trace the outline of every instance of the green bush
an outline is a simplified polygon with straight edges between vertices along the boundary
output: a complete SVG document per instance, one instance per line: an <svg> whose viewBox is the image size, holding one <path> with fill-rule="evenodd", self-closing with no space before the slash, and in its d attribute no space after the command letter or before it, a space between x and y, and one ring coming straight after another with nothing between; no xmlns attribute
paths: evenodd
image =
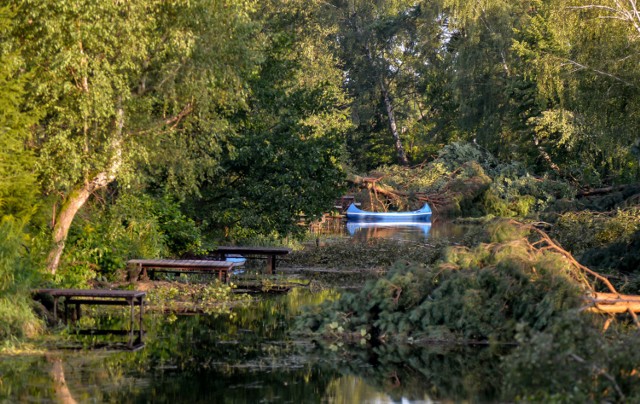
<svg viewBox="0 0 640 404"><path fill-rule="evenodd" d="M84 216L79 216L71 229L61 267L56 276L57 282L62 285L79 287L85 285L88 280L104 277L112 278L119 269L124 269L128 260L134 258L159 258L169 256L178 257L184 254L202 254L201 235L195 223L180 212L178 204L166 198L157 199L147 195L134 195L126 194L119 197L114 204L106 207L90 206Z"/></svg>
<svg viewBox="0 0 640 404"><path fill-rule="evenodd" d="M28 240L23 230L23 223L9 216L4 216L0 222L0 341L5 341L10 338L16 338L33 335L41 329L42 325L35 315L31 308L32 302L30 298L29 288L33 279L35 265L32 261L26 248Z"/></svg>

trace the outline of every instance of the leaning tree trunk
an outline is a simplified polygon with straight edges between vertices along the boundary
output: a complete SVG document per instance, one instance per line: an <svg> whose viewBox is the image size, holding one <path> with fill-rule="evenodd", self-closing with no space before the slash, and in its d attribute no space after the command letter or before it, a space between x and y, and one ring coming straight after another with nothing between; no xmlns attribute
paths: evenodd
<svg viewBox="0 0 640 404"><path fill-rule="evenodd" d="M72 191L62 206L56 217L53 233L53 238L54 246L50 252L48 258L48 269L51 274L55 274L59 265L61 256L64 250L65 244L70 227L75 216L79 210L86 202L92 193L97 190L104 187L114 179L105 172L101 173L88 183Z"/></svg>
<svg viewBox="0 0 640 404"><path fill-rule="evenodd" d="M122 132L124 125L124 112L122 108L118 108L116 115L116 132L111 143L110 148L112 154L109 166L105 171L99 173L84 184L75 188L68 196L55 218L55 222L53 232L53 241L54 245L48 256L47 263L47 268L51 274L55 274L58 268L70 227L76 214L89 198L93 192L105 187L110 183L115 180L122 164Z"/></svg>
<svg viewBox="0 0 640 404"><path fill-rule="evenodd" d="M387 89L383 79L380 79L380 85L388 118L390 130L393 138L395 147L398 155L399 163L405 166L407 166L409 163L398 132L397 127L395 116L393 109L393 105Z"/></svg>

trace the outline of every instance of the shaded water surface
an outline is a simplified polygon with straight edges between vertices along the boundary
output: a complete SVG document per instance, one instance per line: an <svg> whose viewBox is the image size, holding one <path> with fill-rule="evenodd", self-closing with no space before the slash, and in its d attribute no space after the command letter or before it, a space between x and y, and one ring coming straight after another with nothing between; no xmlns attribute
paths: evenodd
<svg viewBox="0 0 640 404"><path fill-rule="evenodd" d="M327 290L312 294L308 289L295 289L288 294L256 301L247 308L237 310L232 317L207 315L189 316L162 315L149 313L145 314L146 346L137 352L113 349L122 346L102 337L55 336L53 346L46 354L0 357L0 402L132 402L309 403L318 402L341 403L427 402L431 400L492 400L499 396L498 389L493 383L499 362L495 353L485 348L384 346L354 347L338 346L322 341L297 340L289 332L295 317L304 305L314 305L337 297L337 292ZM341 231L355 242L384 238L421 243L436 238L454 239L463 233L463 227L444 224L392 226L348 225ZM100 319L103 326L118 328L118 316ZM79 342L94 349L59 349L77 346ZM106 349L95 349L96 342L106 342Z"/></svg>
<svg viewBox="0 0 640 404"><path fill-rule="evenodd" d="M97 349L89 350L51 350L42 355L0 357L0 402L164 402L270 402L287 403L327 402L338 403L369 402L390 402L399 400L464 399L471 397L493 398L494 388L484 378L496 361L487 349L455 350L434 347L428 348L388 347L349 349L292 339L286 331L303 304L314 304L335 297L335 293L328 291L313 294L303 289L297 289L287 295L264 300L242 310L235 317L150 315L145 317L146 347L136 352Z"/></svg>
<svg viewBox="0 0 640 404"><path fill-rule="evenodd" d="M444 239L455 240L461 238L464 234L468 227L447 222L439 222L389 223L346 222L345 226L347 235L357 242L364 242L370 239L387 239L399 241L424 242L430 239Z"/></svg>

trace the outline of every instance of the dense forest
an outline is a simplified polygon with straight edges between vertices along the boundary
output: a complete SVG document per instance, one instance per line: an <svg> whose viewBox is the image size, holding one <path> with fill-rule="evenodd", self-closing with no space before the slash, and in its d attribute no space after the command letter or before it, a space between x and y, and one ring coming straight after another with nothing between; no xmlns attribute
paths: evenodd
<svg viewBox="0 0 640 404"><path fill-rule="evenodd" d="M301 233L300 217L310 222L329 210L354 178L379 170L388 174L417 168L458 151L490 168L511 167L512 183L520 178L551 181L581 192L636 183L640 174L640 51L640 17L635 0L535 0L514 2L501 0L198 0L66 1L19 0L3 3L0 10L0 337L4 339L37 333L40 324L31 310L28 290L37 285L82 286L92 279L112 276L128 259L138 257L175 257L203 254L220 241L276 240ZM485 206L506 199L494 188L495 193L484 196ZM476 213L529 214L529 208ZM449 174L459 169L454 158L446 169Z"/></svg>

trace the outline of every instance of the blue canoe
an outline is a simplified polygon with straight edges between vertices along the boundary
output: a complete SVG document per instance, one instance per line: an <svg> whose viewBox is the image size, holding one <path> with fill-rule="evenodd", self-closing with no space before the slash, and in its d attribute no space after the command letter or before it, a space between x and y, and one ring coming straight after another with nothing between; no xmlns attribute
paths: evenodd
<svg viewBox="0 0 640 404"><path fill-rule="evenodd" d="M346 212L347 221L360 222L431 222L432 211L427 203L419 210L407 212L372 212L364 211L358 208L353 203L349 206Z"/></svg>

